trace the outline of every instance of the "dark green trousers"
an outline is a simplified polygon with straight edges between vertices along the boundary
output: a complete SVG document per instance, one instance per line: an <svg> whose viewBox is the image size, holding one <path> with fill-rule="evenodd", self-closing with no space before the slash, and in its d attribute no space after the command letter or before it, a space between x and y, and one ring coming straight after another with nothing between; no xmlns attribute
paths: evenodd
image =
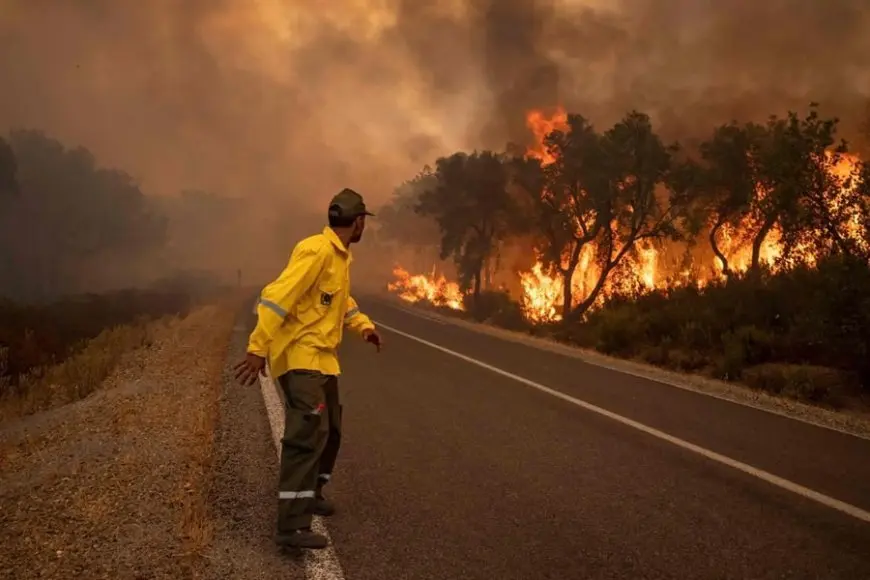
<svg viewBox="0 0 870 580"><path fill-rule="evenodd" d="M282 440L279 480L278 531L285 532L310 526L314 506L321 487L327 483L331 477L341 442L341 407L338 389L338 377L311 371L293 370L279 377L278 382L284 398L285 428Z"/></svg>

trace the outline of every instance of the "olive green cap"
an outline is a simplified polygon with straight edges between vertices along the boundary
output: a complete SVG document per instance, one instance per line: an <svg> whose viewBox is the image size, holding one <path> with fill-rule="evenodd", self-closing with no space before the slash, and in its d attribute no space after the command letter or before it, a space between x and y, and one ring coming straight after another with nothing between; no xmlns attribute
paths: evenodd
<svg viewBox="0 0 870 580"><path fill-rule="evenodd" d="M354 218L362 215L375 216L367 210L362 195L351 189L345 188L333 197L329 206L329 215L341 218Z"/></svg>

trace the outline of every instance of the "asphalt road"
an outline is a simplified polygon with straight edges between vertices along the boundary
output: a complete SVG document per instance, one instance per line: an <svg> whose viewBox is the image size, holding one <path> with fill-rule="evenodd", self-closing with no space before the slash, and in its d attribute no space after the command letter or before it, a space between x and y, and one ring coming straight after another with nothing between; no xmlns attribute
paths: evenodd
<svg viewBox="0 0 870 580"><path fill-rule="evenodd" d="M390 330L382 330L387 346L381 354L349 335L342 350L345 438L333 484L327 489L341 510L326 522L347 580L664 578L741 579L781 578L870 579L870 524L734 468ZM521 377L848 504L870 512L870 441L591 365L582 361L413 315L365 297L360 304L377 322Z"/></svg>

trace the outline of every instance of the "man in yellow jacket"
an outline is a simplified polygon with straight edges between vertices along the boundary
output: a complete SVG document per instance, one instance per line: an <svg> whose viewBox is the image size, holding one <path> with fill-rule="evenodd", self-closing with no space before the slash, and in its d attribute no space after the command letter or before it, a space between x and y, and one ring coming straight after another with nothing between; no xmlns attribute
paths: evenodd
<svg viewBox="0 0 870 580"><path fill-rule="evenodd" d="M327 538L310 530L312 514L331 515L335 509L323 496L322 489L331 477L341 440L341 410L338 389L339 365L337 351L345 327L358 333L380 351L381 339L370 319L360 311L350 292L350 245L360 241L368 213L361 195L345 188L333 198L329 207L329 226L320 234L306 238L297 244L284 271L262 291L257 308L258 321L249 339L246 358L235 367L237 377L243 384L252 385L265 370L267 360L272 376L276 377L285 399L285 430L282 441L276 542L284 546L319 549L327 547Z"/></svg>

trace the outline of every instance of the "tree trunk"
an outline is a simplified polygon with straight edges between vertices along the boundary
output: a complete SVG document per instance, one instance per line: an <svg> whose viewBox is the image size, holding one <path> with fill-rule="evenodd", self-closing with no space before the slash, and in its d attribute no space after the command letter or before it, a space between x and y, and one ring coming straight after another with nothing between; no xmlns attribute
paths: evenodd
<svg viewBox="0 0 870 580"><path fill-rule="evenodd" d="M570 267L563 272L563 298L562 319L566 321L571 311L573 295L572 294L572 286L574 270L574 267Z"/></svg>
<svg viewBox="0 0 870 580"><path fill-rule="evenodd" d="M727 258L718 246L716 238L719 231L724 224L722 221L717 221L715 225L710 229L709 239L713 253L720 262L722 267L722 271L726 278L730 278L732 274Z"/></svg>
<svg viewBox="0 0 870 580"><path fill-rule="evenodd" d="M481 263L476 270L473 280L473 295L475 303L477 305L481 292L482 276L483 264Z"/></svg>
<svg viewBox="0 0 870 580"><path fill-rule="evenodd" d="M752 253L750 271L753 275L757 275L760 271L760 256L761 248L766 238L777 222L777 215L773 215L766 218L761 227L761 228L754 238L752 244Z"/></svg>
<svg viewBox="0 0 870 580"><path fill-rule="evenodd" d="M571 313L571 319L576 320L580 320L587 310L594 304L603 288L609 275L612 271L620 262L627 252L633 247L637 240L637 237L633 237L624 244L613 260L608 260L607 265L603 268L598 280L590 293Z"/></svg>
<svg viewBox="0 0 870 580"><path fill-rule="evenodd" d="M581 252L584 246L582 243L575 241L568 264L566 269L562 270L563 278L563 301L562 316L563 320L567 320L571 311L573 304L573 277L579 262Z"/></svg>

